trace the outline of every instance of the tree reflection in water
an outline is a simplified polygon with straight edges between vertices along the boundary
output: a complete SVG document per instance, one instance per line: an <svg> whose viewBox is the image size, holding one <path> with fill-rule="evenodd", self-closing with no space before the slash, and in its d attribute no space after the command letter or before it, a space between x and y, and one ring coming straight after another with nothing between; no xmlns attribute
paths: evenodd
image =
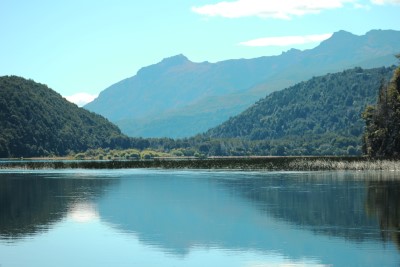
<svg viewBox="0 0 400 267"><path fill-rule="evenodd" d="M400 182L391 180L382 180L380 181L368 182L368 190L366 202L366 211L369 216L373 216L377 218L379 222L381 230L381 236L384 241L391 240L395 243L398 249L400 250Z"/></svg>
<svg viewBox="0 0 400 267"><path fill-rule="evenodd" d="M111 184L113 180L105 179L90 179L90 176L82 176L77 173L64 173L59 173L46 174L34 173L30 174L18 173L4 173L0 175L0 239L18 239L45 231L51 228L53 224L63 219L70 210L74 211L80 202L89 203L99 197L104 190L105 187Z"/></svg>

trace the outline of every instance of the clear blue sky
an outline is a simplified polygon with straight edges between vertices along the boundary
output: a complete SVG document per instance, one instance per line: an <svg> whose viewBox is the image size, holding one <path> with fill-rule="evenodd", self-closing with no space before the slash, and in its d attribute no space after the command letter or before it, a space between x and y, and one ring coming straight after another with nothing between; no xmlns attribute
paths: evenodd
<svg viewBox="0 0 400 267"><path fill-rule="evenodd" d="M389 29L400 30L400 0L231 0L223 2L219 0L150 0L146 1L128 0L71 0L65 1L43 0L0 0L0 75L16 75L26 77L47 85L66 97L81 92L97 94L108 86L125 78L133 76L141 67L156 63L164 58L182 53L195 62L209 61L214 62L234 58L249 58L279 54L293 47L304 49L313 47L330 34L339 30L344 30L360 35L372 29Z"/></svg>

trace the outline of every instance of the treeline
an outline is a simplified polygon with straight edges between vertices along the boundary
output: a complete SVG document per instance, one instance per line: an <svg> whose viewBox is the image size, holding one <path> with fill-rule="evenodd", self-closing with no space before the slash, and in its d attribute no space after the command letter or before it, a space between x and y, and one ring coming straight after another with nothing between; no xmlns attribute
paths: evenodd
<svg viewBox="0 0 400 267"><path fill-rule="evenodd" d="M161 151L174 156L193 156L197 157L214 156L270 156L284 156L295 155L300 156L323 155L361 155L360 141L356 138L348 138L337 136L333 134L328 134L321 137L315 136L289 136L285 138L274 140L248 140L240 138L211 138L200 135L192 138L175 140L167 138L149 139L132 138L132 148L141 149L151 149L155 151ZM143 140L146 146L136 146L138 141L142 143Z"/></svg>

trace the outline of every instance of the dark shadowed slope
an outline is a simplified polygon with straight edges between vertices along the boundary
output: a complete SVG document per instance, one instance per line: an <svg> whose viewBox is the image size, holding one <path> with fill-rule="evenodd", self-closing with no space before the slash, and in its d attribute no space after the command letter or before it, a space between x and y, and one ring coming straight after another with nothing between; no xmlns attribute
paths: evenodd
<svg viewBox="0 0 400 267"><path fill-rule="evenodd" d="M83 151L90 148L115 146L120 140L125 138L117 127L104 118L79 107L69 102L60 95L46 86L27 79L14 76L2 76L0 82L0 157L24 157L54 155L64 155L72 151Z"/></svg>

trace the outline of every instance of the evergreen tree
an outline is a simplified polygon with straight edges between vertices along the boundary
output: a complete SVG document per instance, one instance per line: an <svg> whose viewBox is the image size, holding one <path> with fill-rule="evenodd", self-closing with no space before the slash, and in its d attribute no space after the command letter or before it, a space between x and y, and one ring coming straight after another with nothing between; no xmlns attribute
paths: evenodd
<svg viewBox="0 0 400 267"><path fill-rule="evenodd" d="M395 71L389 83L383 81L381 86L377 103L375 106L368 106L363 114L366 124L365 132L363 138L363 150L366 155L373 157L400 157L400 66ZM400 59L400 54L395 56Z"/></svg>

